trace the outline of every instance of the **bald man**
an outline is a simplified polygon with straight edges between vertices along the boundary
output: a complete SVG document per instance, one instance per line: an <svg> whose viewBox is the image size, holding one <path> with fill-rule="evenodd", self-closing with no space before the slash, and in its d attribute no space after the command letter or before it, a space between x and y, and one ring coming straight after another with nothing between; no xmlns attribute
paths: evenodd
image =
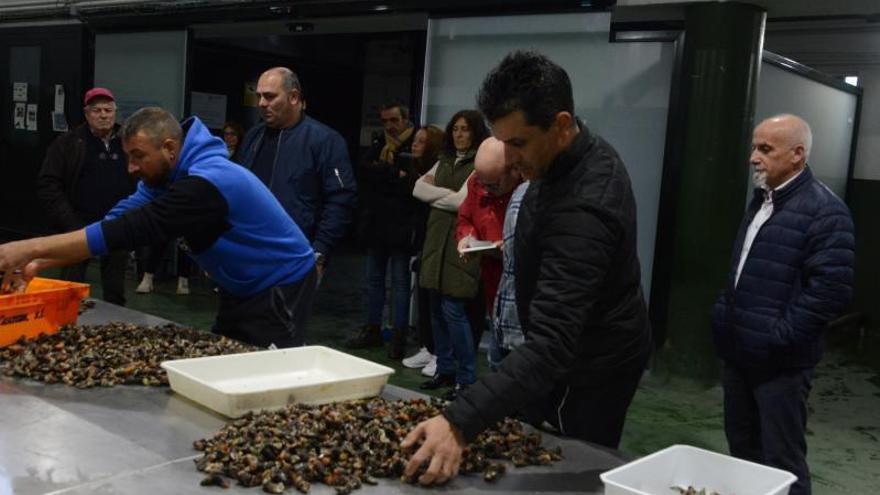
<svg viewBox="0 0 880 495"><path fill-rule="evenodd" d="M475 157L475 171L467 182L467 196L459 209L456 230L459 254L466 257L479 256L481 265L481 278L487 311L491 316L503 268L501 258L501 252L505 212L513 191L522 181L521 174L505 161L504 144L492 136L482 142ZM489 250L470 253L463 252L476 240L493 242L495 246Z"/></svg>
<svg viewBox="0 0 880 495"><path fill-rule="evenodd" d="M854 269L854 235L850 212L844 203L812 174L807 164L812 146L810 126L799 116L784 114L764 120L754 129L750 162L753 168L754 197L741 224L733 249L728 282L713 311L713 331L717 354L725 363L723 378L725 430L732 455L792 472L798 477L789 494L802 495L811 493L809 469L806 462L806 440L807 402L813 371L822 354L823 332L827 324L841 315L851 301Z"/></svg>
<svg viewBox="0 0 880 495"><path fill-rule="evenodd" d="M276 67L266 71L260 76L257 86L258 106L264 121L247 132L241 146L241 164L252 171L272 192L307 237L315 253L319 274L322 274L326 257L344 236L350 223L356 198L356 186L345 140L337 131L306 115L303 91L298 77L290 68Z"/></svg>

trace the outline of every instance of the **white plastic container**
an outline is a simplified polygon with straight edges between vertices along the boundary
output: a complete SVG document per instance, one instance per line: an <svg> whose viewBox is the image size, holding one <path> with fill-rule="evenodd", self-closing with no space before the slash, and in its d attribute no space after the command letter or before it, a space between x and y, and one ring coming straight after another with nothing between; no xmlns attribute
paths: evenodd
<svg viewBox="0 0 880 495"><path fill-rule="evenodd" d="M705 489L707 493L716 492L722 495L788 495L790 485L798 478L789 472L742 460L718 453L686 445L675 445L601 474L600 478L605 485L605 495L677 495L672 486L686 487L691 486L698 490Z"/></svg>
<svg viewBox="0 0 880 495"><path fill-rule="evenodd" d="M291 403L318 404L378 396L394 369L323 346L308 346L231 355L165 361L161 365L167 372L170 386L172 390L227 417L238 417L250 411L281 408Z"/></svg>

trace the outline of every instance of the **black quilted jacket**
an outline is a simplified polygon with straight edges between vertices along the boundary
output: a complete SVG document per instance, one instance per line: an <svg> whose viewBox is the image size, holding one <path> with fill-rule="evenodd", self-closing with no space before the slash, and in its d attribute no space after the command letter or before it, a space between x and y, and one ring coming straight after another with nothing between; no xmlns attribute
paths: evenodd
<svg viewBox="0 0 880 495"><path fill-rule="evenodd" d="M544 178L533 181L524 198L518 217L515 239L515 270L518 307L526 341L504 360L499 371L485 376L467 390L444 411L444 415L471 440L481 431L503 417L524 409L531 403L543 401L558 382L574 386L603 380L621 369L641 365L650 351L650 329L640 282L640 269L636 251L636 207L629 178L621 159L610 145L581 124L581 131L571 146L557 158Z"/></svg>
<svg viewBox="0 0 880 495"><path fill-rule="evenodd" d="M770 372L780 369L813 367L819 360L823 349L822 332L829 322L841 315L852 299L854 273L854 229L849 210L844 203L821 183L814 179L810 169L806 170L773 196L773 213L756 235L736 288L734 280L747 228L764 201L764 190L757 190L740 227L733 249L727 286L715 305L713 313L713 334L718 356L729 363L749 370Z"/></svg>

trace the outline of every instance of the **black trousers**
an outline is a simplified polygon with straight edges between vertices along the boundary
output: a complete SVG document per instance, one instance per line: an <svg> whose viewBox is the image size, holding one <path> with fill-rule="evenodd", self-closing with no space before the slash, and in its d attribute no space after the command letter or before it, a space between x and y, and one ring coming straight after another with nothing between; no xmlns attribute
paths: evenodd
<svg viewBox="0 0 880 495"><path fill-rule="evenodd" d="M807 414L807 401L811 385L813 369L786 370L770 376L754 374L726 364L722 382L724 391L724 426L731 454L736 457L782 469L792 473L799 478L790 489L790 495L809 495L811 491L810 473L806 460L807 447L805 437Z"/></svg>
<svg viewBox="0 0 880 495"><path fill-rule="evenodd" d="M575 387L560 385L554 388L549 397L544 398L530 406L525 413L525 419L536 426L546 421L559 430L560 434L614 449L618 448L628 408L633 398L647 363L647 356L631 366L620 370L603 379L597 379L588 384Z"/></svg>
<svg viewBox="0 0 880 495"><path fill-rule="evenodd" d="M129 253L125 251L119 251L110 253L99 258L101 274L102 294L102 300L121 306L125 306L126 301L124 293L124 279L129 257ZM62 268L61 278L68 281L77 282L84 282L87 268L92 259L88 259L80 263Z"/></svg>
<svg viewBox="0 0 880 495"><path fill-rule="evenodd" d="M221 289L219 310L212 332L260 347L268 347L273 344L280 348L302 346L305 342L307 321L310 315L314 296L317 286L317 271L313 268L303 279L293 284L272 287L251 297L236 297Z"/></svg>

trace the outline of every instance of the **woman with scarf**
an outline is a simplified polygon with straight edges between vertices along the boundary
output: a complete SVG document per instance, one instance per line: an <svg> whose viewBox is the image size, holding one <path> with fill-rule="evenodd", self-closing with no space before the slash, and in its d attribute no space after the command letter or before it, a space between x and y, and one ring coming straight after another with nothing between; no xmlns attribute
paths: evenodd
<svg viewBox="0 0 880 495"><path fill-rule="evenodd" d="M435 353L437 357L437 369L432 379L421 385L425 390L455 385L446 398L451 399L459 392L475 381L476 350L466 308L468 301L477 297L479 285L479 263L467 263L458 255L455 236L457 211L467 194L466 182L473 172L476 150L489 133L481 114L474 110L462 110L455 114L447 125L444 149L437 164L417 181L413 191L415 197L431 206L421 257L420 286L430 291Z"/></svg>

